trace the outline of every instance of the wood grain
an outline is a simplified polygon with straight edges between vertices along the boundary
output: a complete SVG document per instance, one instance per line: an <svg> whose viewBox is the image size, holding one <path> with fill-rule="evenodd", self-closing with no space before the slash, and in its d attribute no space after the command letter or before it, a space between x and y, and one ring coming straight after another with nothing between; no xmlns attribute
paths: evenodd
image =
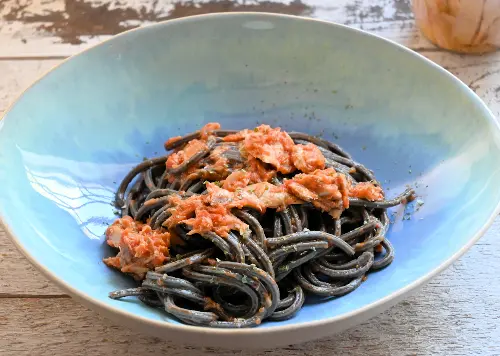
<svg viewBox="0 0 500 356"><path fill-rule="evenodd" d="M155 22L192 15L217 12L253 11L270 12L307 16L349 25L357 28L364 29L399 42L411 47L423 50L435 50L434 46L420 36L414 25L409 0L337 0L333 2L326 0L256 0L251 2L242 0L196 0L188 2L177 0L106 0L2 0L0 4L0 16L4 21L0 26L0 57L39 56L60 56L71 55L123 31Z"/></svg>
<svg viewBox="0 0 500 356"><path fill-rule="evenodd" d="M14 100L18 96L31 84L55 65L61 61L59 60L17 61L0 61L0 118L2 113Z"/></svg>
<svg viewBox="0 0 500 356"><path fill-rule="evenodd" d="M59 288L49 281L24 258L6 235L1 224L0 225L0 298L13 297L21 295L35 296L51 296L64 294ZM0 306L0 315L3 309Z"/></svg>

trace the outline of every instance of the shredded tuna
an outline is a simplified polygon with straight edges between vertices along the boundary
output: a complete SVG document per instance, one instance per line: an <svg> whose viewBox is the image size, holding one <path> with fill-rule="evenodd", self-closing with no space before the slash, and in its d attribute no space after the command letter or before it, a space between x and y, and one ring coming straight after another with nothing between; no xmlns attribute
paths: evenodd
<svg viewBox="0 0 500 356"><path fill-rule="evenodd" d="M274 208L280 210L291 204L299 204L303 201L288 192L284 186L276 186L266 182L254 184L242 188L231 186L231 182L226 184L234 190L229 190L207 182L207 194L192 196L184 199L176 195L170 197L169 202L173 207L169 209L170 217L165 221L164 225L171 229L182 223L191 227L190 234L199 233L201 234L212 231L224 237L232 230L238 231L243 234L248 229L247 225L231 213L232 209L252 208L262 213L268 208ZM233 174L246 174L240 171Z"/></svg>
<svg viewBox="0 0 500 356"><path fill-rule="evenodd" d="M333 168L322 170L316 170L310 174L298 174L291 179L284 182L285 186L290 193L305 201L310 202L318 208L329 213L333 218L338 218L344 209L349 208L348 193L348 184L344 175L336 172Z"/></svg>
<svg viewBox="0 0 500 356"><path fill-rule="evenodd" d="M173 207L169 209L170 216L163 224L172 230L177 225L183 223L191 227L190 234L198 233L215 232L221 236L226 237L231 230L243 232L248 229L247 225L237 218L231 213L231 209L236 208L250 207L262 212L265 211L265 206L256 196L241 189L238 189L234 192L221 188L212 183L206 183L208 193L204 195L198 195L183 199L178 196L171 196L170 203Z"/></svg>
<svg viewBox="0 0 500 356"><path fill-rule="evenodd" d="M207 149L206 141L213 131L220 128L220 124L216 123L207 123L200 131L200 138L192 140L172 154L168 158L166 164L167 169L171 169L176 168L184 162L188 160L200 151ZM221 154L221 153L228 148L219 147L211 152L211 161L206 164L211 164L212 166L208 168L205 167L205 171L202 172L198 171L202 166L204 160L199 161L194 165L188 168L181 176L181 180L185 180L188 176L196 173L201 178L209 179L212 176L225 178L229 173L223 175L222 168L227 167L227 162ZM170 138L165 144L166 147L182 138L181 136ZM177 178L169 173L166 178L171 182L172 182Z"/></svg>
<svg viewBox="0 0 500 356"><path fill-rule="evenodd" d="M225 136L223 139L226 142L239 142L244 140L246 136L250 133L250 130L246 129L243 130L236 133Z"/></svg>
<svg viewBox="0 0 500 356"><path fill-rule="evenodd" d="M230 213L225 206L219 204L211 207L211 205L200 207L195 210L195 217L182 221L192 228L189 234L201 233L200 234L213 231L220 236L224 237L228 235L229 231L234 230L239 231L242 236L248 228L248 225Z"/></svg>
<svg viewBox="0 0 500 356"><path fill-rule="evenodd" d="M323 155L316 145L310 143L306 145L297 144L293 147L292 154L292 161L296 168L305 173L310 173L318 169L325 169L325 159Z"/></svg>
<svg viewBox="0 0 500 356"><path fill-rule="evenodd" d="M382 188L373 184L369 182L361 182L350 188L349 192L349 196L351 197L373 201L378 201L384 199Z"/></svg>
<svg viewBox="0 0 500 356"><path fill-rule="evenodd" d="M249 193L246 189L238 189L234 192L230 192L212 183L207 183L206 185L208 193L206 196L210 204L221 204L226 205L229 210L234 208L241 209L244 207L252 208L260 212L265 212L266 206L261 202L259 198L253 194Z"/></svg>
<svg viewBox="0 0 500 356"><path fill-rule="evenodd" d="M180 176L171 174L167 174L167 178L170 183L171 183L178 179L182 182L187 181L185 180L207 179L208 172L204 170L201 169L201 162L196 163L198 164L194 164L187 168L187 170L183 172Z"/></svg>
<svg viewBox="0 0 500 356"><path fill-rule="evenodd" d="M247 169L250 174L250 183L268 182L274 177L276 176L277 172L271 167L266 167L264 163L257 159L250 156L247 161Z"/></svg>
<svg viewBox="0 0 500 356"><path fill-rule="evenodd" d="M175 226L192 217L197 208L204 206L204 201L205 197L200 195L195 195L185 199L183 199L178 195L171 195L169 198L169 204L173 207L168 209L168 210L171 215L165 222L164 225L171 229L175 229Z"/></svg>
<svg viewBox="0 0 500 356"><path fill-rule="evenodd" d="M207 146L205 142L201 140L195 139L188 142L184 147L184 148L170 155L167 160L166 165L167 169L177 168L177 167L200 151L202 150L206 150Z"/></svg>
<svg viewBox="0 0 500 356"><path fill-rule="evenodd" d="M203 141L207 141L208 137L211 135L214 130L216 130L220 129L220 124L218 123L209 123L202 127L200 131L200 140ZM182 136L174 136L176 137L172 137L166 141L164 145L165 145L166 148L183 138Z"/></svg>
<svg viewBox="0 0 500 356"><path fill-rule="evenodd" d="M194 164L179 176L173 175L168 175L167 178L171 184L176 179L180 179L181 183L188 180L201 180L220 181L225 179L234 171L243 168L243 163L231 162L224 153L228 151L228 147L223 146L219 146L212 151L209 156Z"/></svg>
<svg viewBox="0 0 500 356"><path fill-rule="evenodd" d="M250 179L253 182L269 181L276 172L272 172L276 170L284 174L292 173L296 168L305 173L310 173L317 169L325 169L325 159L322 153L315 145L310 143L306 145L296 145L288 134L279 128L272 128L267 125L262 125L253 130L246 129L231 135L224 137L224 141L240 143L241 147L242 156L247 158L247 162L250 170L256 173L255 179ZM275 169L266 169L262 164L268 164Z"/></svg>
<svg viewBox="0 0 500 356"><path fill-rule="evenodd" d="M244 170L239 170L230 174L223 182L223 183L222 187L227 190L230 191L234 191L239 188L241 188L240 189L245 187L249 184L251 175L250 173Z"/></svg>
<svg viewBox="0 0 500 356"><path fill-rule="evenodd" d="M218 123L209 123L202 127L202 128L200 131L200 139L203 140L207 140L208 138L214 130L216 130L220 129L220 124Z"/></svg>
<svg viewBox="0 0 500 356"><path fill-rule="evenodd" d="M215 148L211 153L209 157L209 163L204 166L201 170L206 172L204 179L219 180L225 179L231 172L234 167L230 167L229 161L224 154L228 149L227 147L221 146Z"/></svg>
<svg viewBox="0 0 500 356"><path fill-rule="evenodd" d="M286 186L278 186L265 182L253 184L244 188L244 192L245 191L255 195L261 202L264 207L268 208L272 208L282 210L288 206L294 204L300 204L304 202L295 196L289 193L285 187Z"/></svg>
<svg viewBox="0 0 500 356"><path fill-rule="evenodd" d="M273 166L280 172L286 174L293 172L295 169L292 162L291 155L294 145L294 143L290 136L279 128L274 128L274 129L267 125L261 125L253 131L247 132L243 144L243 148L249 155Z"/></svg>
<svg viewBox="0 0 500 356"><path fill-rule="evenodd" d="M115 221L106 231L107 244L120 250L116 257L107 258L103 260L106 265L119 269L123 272L132 274L134 278L139 280L143 279L147 271L163 264L167 258L170 239L170 234L162 230L153 230L149 225L134 221L131 217L127 216Z"/></svg>
<svg viewBox="0 0 500 356"><path fill-rule="evenodd" d="M383 200L382 189L370 183L359 183L352 187L343 174L338 173L332 168L325 169L325 157L315 144L295 144L289 135L279 128L272 128L267 125L262 125L253 130L244 130L222 138L227 143L219 145L211 151L210 155L199 160L179 175L166 175L171 183L174 179L180 179L181 183L208 180L212 182L206 182L207 194L184 197L173 195L169 197L170 208L168 210L171 216L162 224L170 230L171 235L162 231L154 231L147 225L135 222L130 218L120 219L107 230L108 244L120 249L119 256L105 260L108 264L141 276L150 268L164 261L168 253L169 238L175 236L175 227L180 224L187 224L191 229L189 234L214 232L224 237L232 230L243 233L248 230L249 226L232 214L232 209L252 208L262 213L268 208L283 210L289 205L310 202L316 207L336 218L349 206L349 197L371 200ZM205 150L207 146L206 141L213 131L220 128L219 123L209 123L200 130L200 137L188 142L169 157L166 163L167 168L176 168L201 150ZM288 174L298 170L302 172L285 181L281 186L269 183L279 173ZM176 142L180 138L171 138L168 143ZM152 200L144 204L153 204L156 200Z"/></svg>

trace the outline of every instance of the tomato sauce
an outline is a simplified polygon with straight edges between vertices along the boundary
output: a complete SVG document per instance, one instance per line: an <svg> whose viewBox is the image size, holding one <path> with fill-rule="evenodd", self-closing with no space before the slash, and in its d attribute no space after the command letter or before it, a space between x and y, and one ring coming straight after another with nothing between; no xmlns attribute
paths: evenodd
<svg viewBox="0 0 500 356"><path fill-rule="evenodd" d="M277 171L286 174L293 172L295 168L292 161L291 155L294 145L294 143L290 136L279 128L272 129L269 125L261 125L254 130L247 133L243 143L243 148L249 155L275 167Z"/></svg>
<svg viewBox="0 0 500 356"><path fill-rule="evenodd" d="M306 145L299 144L295 145L292 150L292 161L295 166L301 171L305 173L310 173L318 169L325 169L325 159L323 155L316 145L310 143Z"/></svg>
<svg viewBox="0 0 500 356"><path fill-rule="evenodd" d="M369 182L361 182L350 188L349 192L349 196L356 198L369 200L372 201L376 201L383 200L384 198L383 192L381 187L375 185Z"/></svg>
<svg viewBox="0 0 500 356"><path fill-rule="evenodd" d="M123 272L132 274L138 280L143 279L146 272L154 268L163 264L169 255L168 249L170 241L170 234L162 230L153 230L149 225L134 221L129 215L115 221L106 231L107 244L120 250L117 256L104 259L104 263L109 266L119 269Z"/></svg>
<svg viewBox="0 0 500 356"><path fill-rule="evenodd" d="M324 211L329 213L332 217L336 218L340 217L341 212L349 207L348 194L348 184L345 176L336 172L332 167L324 170L316 170L309 174L299 174L284 182L285 187L287 187L288 191L303 200L311 203L316 207Z"/></svg>
<svg viewBox="0 0 500 356"><path fill-rule="evenodd" d="M188 142L184 148L170 155L167 160L166 165L167 169L171 169L176 168L200 151L208 149L207 148L206 142L202 140L195 139Z"/></svg>

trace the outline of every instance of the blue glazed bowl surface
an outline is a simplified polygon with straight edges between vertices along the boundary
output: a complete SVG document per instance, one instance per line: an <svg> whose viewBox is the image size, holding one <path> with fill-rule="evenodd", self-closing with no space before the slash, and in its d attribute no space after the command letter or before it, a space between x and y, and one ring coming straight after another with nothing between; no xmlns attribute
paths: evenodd
<svg viewBox="0 0 500 356"><path fill-rule="evenodd" d="M208 345L245 346L270 346L309 340L352 325L389 306L448 265L476 241L491 222L500 200L500 133L494 118L479 98L451 74L405 48L363 32L338 25L287 16L249 13L203 16L167 22L128 32L64 62L29 88L0 121L0 215L14 241L37 267L89 306L118 321L170 339ZM265 323L253 330L215 330L185 326L158 311L133 300L117 301L108 298L109 291L134 285L132 280L103 265L102 258L112 254L104 243L103 231L115 218L112 202L115 190L127 171L145 157L161 155L165 139L191 132L212 121L220 122L225 129L242 129L265 123L288 130L301 131L333 140L374 171L391 197L410 185L416 187L419 201L390 211L393 224L387 236L396 248L396 259L390 267L369 276L362 286L347 296L322 302L309 301L293 320Z"/></svg>

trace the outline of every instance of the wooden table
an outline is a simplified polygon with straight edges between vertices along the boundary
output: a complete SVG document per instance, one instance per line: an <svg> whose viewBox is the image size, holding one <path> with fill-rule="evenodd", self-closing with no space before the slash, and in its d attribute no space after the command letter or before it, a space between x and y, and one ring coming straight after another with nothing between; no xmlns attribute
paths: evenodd
<svg viewBox="0 0 500 356"><path fill-rule="evenodd" d="M169 344L159 339L136 334L99 316L74 301L35 270L15 248L0 228L0 355L147 355L199 355L203 354L224 355L368 355L500 355L500 315L500 258L500 222L498 218L492 228L468 253L444 273L416 294L389 311L357 327L327 339L281 349L249 352L187 347ZM35 79L65 58L124 30L156 21L195 14L224 11L267 11L309 16L351 25L397 41L419 52L455 74L481 96L498 117L500 110L500 53L480 57L453 54L437 49L420 36L415 27L408 0L294 0L290 2L259 1L249 2L215 1L176 2L172 0L119 0L0 0L0 115L15 98Z"/></svg>

